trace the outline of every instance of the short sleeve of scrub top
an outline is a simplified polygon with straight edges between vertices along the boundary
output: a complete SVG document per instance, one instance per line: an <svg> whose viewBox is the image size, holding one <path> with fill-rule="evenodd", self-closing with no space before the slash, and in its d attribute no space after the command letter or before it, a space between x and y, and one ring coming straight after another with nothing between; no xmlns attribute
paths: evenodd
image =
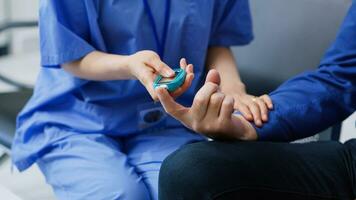
<svg viewBox="0 0 356 200"><path fill-rule="evenodd" d="M87 14L89 11L86 4L90 1L74 0L62 0L58 1L50 0L40 1L40 18L47 19L39 22L42 23L46 23L45 27L40 25L40 30L41 40L40 44L41 50L41 61L42 66L56 68L61 64L79 59L96 49L93 46L89 44L90 36L89 19Z"/></svg>
<svg viewBox="0 0 356 200"><path fill-rule="evenodd" d="M252 19L249 6L249 0L220 0L215 2L216 4L213 18L212 31L209 43L210 46L229 46L244 45L248 44L253 40Z"/></svg>

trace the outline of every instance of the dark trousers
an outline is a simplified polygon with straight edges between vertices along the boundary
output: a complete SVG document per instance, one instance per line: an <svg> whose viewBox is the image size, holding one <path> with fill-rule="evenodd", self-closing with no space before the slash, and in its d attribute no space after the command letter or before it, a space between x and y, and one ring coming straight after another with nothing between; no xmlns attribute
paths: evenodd
<svg viewBox="0 0 356 200"><path fill-rule="evenodd" d="M206 199L227 200L233 199L252 200L273 200L277 199L292 200L322 200L326 199L351 200L355 199L356 186L355 182L356 174L356 140L351 140L344 144L336 142L319 142L299 144L261 142L201 142L187 145L169 156L162 164L159 181L159 194L160 200L202 200Z"/></svg>

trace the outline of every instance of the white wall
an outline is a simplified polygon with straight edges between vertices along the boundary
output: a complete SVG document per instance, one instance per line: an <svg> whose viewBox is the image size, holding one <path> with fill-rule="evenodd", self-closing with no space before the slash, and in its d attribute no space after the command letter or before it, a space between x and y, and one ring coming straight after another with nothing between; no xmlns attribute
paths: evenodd
<svg viewBox="0 0 356 200"><path fill-rule="evenodd" d="M0 24L2 24L4 20L5 16L4 10L5 8L5 4L4 6L5 1L4 0L0 0Z"/></svg>
<svg viewBox="0 0 356 200"><path fill-rule="evenodd" d="M38 32L37 28L18 28L11 31L11 46L10 50L12 54L30 53L39 50L39 41ZM15 21L37 21L38 17L38 12L39 0L9 0L11 7L10 16L10 20Z"/></svg>
<svg viewBox="0 0 356 200"><path fill-rule="evenodd" d="M5 2L4 0L0 0L0 26L5 23L5 11L4 13L5 7ZM0 47L2 47L6 44L6 40L7 38L5 34L3 33L4 34L0 34Z"/></svg>
<svg viewBox="0 0 356 200"><path fill-rule="evenodd" d="M292 76L309 69L315 69L324 53L334 39L341 23L351 3L351 0L250 0L251 10L253 17L255 40L248 46L239 48L235 48L235 55L242 70L247 71L254 75L265 77L272 77L280 81L286 80Z"/></svg>
<svg viewBox="0 0 356 200"><path fill-rule="evenodd" d="M14 20L22 20L20 21L27 20L36 20L38 17L38 8L39 0L8 0L11 4L11 19ZM3 1L5 0L1 0Z"/></svg>

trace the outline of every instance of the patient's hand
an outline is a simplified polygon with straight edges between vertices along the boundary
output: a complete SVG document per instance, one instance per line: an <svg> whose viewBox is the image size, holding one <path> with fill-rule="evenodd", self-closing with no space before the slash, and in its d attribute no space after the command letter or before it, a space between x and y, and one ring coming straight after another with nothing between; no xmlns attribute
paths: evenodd
<svg viewBox="0 0 356 200"><path fill-rule="evenodd" d="M193 104L190 108L182 106L175 101L164 88L158 88L157 91L158 97L167 113L183 123L187 127L197 132L214 139L228 139L251 140L257 139L257 135L255 130L249 122L241 116L233 115L234 109L234 99L219 92L220 77L216 70L211 70L208 74L204 85L197 93L194 99Z"/></svg>

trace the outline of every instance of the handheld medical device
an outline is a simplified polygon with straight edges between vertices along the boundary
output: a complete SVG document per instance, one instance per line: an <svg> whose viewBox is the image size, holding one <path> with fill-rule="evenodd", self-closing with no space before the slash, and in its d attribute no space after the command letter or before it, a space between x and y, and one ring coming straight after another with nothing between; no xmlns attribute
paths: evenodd
<svg viewBox="0 0 356 200"><path fill-rule="evenodd" d="M161 87L165 88L170 92L172 92L179 88L184 82L186 77L186 71L182 69L179 68L174 70L175 72L175 77L170 78L166 78L160 75L158 75L154 82L153 87L156 88Z"/></svg>

